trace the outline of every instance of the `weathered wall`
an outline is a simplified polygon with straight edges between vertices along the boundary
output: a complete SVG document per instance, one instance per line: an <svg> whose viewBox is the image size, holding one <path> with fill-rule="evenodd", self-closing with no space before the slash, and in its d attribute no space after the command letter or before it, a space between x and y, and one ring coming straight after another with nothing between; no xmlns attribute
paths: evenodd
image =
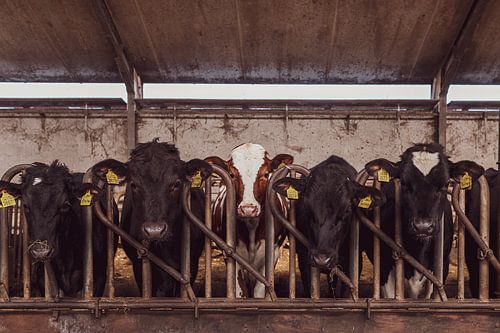
<svg viewBox="0 0 500 333"><path fill-rule="evenodd" d="M169 116L162 115L141 117L138 122L138 141L143 142L158 137L162 140L176 143L184 159L214 155L227 159L231 149L243 142L255 142L263 145L273 157L276 153L289 153L295 156L295 162L309 168L332 154L343 156L359 170L369 160L380 157L396 160L404 149L414 143L433 141L435 120L431 119L380 119L334 118L326 116L318 116L308 119L303 116L290 117L288 123L280 116L254 118L238 116L228 116L199 114L201 115L178 116L176 120ZM125 161L128 156L125 137L126 131L125 118L113 116L89 117L86 121L83 116L66 117L58 116L41 116L23 117L0 118L1 147L0 174L15 164L37 161L49 162L57 158L66 163L74 171L84 171L97 161L110 157ZM488 167L495 167L498 131L496 120L452 120L448 119L448 153L453 160L472 159Z"/></svg>

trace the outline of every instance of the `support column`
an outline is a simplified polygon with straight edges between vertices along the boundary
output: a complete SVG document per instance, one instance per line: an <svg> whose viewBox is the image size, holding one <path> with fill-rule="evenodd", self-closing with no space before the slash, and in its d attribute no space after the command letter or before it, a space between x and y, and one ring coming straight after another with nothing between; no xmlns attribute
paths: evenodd
<svg viewBox="0 0 500 333"><path fill-rule="evenodd" d="M447 110L447 94L448 90L447 87L443 87L443 70L440 70L438 74L435 78L433 82L432 89L432 98L438 100L437 108L438 114L437 128L436 137L436 141L444 147L446 152L446 144L447 140L446 136L447 122L446 124L447 116L446 118Z"/></svg>

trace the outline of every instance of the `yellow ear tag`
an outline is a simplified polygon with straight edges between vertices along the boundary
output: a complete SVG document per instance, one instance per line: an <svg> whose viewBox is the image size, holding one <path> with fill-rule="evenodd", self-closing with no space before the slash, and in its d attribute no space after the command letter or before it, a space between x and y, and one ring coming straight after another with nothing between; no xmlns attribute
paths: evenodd
<svg viewBox="0 0 500 333"><path fill-rule="evenodd" d="M15 199L12 195L5 191L2 191L2 196L0 200L2 208L5 208L13 206L16 204L16 200Z"/></svg>
<svg viewBox="0 0 500 333"><path fill-rule="evenodd" d="M377 178L379 182L390 182L390 176L386 169L381 168L377 173Z"/></svg>
<svg viewBox="0 0 500 333"><path fill-rule="evenodd" d="M200 171L196 171L195 175L192 178L191 187L193 188L197 188L201 187L202 182L202 178L201 173Z"/></svg>
<svg viewBox="0 0 500 333"><path fill-rule="evenodd" d="M286 191L286 195L288 199L294 200L298 200L299 198L299 193L294 187L290 185Z"/></svg>
<svg viewBox="0 0 500 333"><path fill-rule="evenodd" d="M371 195L367 195L367 196L361 199L358 204L358 207L366 209L370 208L370 207L372 203L372 199Z"/></svg>
<svg viewBox="0 0 500 333"><path fill-rule="evenodd" d="M108 184L111 185L118 185L119 183L119 178L117 174L115 173L110 169L109 169L106 174L106 179Z"/></svg>
<svg viewBox="0 0 500 333"><path fill-rule="evenodd" d="M472 177L467 173L469 172L465 172L464 175L461 176L460 181L460 188L464 190L468 190L471 189L472 185Z"/></svg>
<svg viewBox="0 0 500 333"><path fill-rule="evenodd" d="M83 206L90 206L92 202L92 195L90 190L88 190L81 198L80 205Z"/></svg>
<svg viewBox="0 0 500 333"><path fill-rule="evenodd" d="M281 169L281 168L286 166L287 165L283 162L282 162L278 165L277 169Z"/></svg>

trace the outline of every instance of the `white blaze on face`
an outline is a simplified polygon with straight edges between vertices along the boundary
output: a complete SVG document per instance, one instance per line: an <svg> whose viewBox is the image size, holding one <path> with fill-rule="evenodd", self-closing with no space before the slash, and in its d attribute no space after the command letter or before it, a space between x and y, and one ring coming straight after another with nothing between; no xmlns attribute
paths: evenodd
<svg viewBox="0 0 500 333"><path fill-rule="evenodd" d="M241 202L238 207L245 206L253 206L257 207L257 215L259 215L261 211L261 206L257 201L254 194L254 184L257 178L258 171L264 163L264 159L266 155L266 151L261 145L249 143L246 143L234 149L231 154L233 165L238 171L241 177L243 185L243 197Z"/></svg>
<svg viewBox="0 0 500 333"><path fill-rule="evenodd" d="M435 167L439 162L439 153L432 153L425 151L412 152L413 158L412 156L412 161L415 167L425 176L429 174L433 167Z"/></svg>
<svg viewBox="0 0 500 333"><path fill-rule="evenodd" d="M42 182L42 178L38 177L35 177L32 184L34 186L41 183Z"/></svg>

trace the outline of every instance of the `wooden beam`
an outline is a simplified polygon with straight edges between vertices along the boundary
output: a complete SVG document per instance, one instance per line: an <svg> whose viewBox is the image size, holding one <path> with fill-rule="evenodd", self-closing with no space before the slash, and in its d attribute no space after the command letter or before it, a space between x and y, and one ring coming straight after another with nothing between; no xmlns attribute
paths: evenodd
<svg viewBox="0 0 500 333"><path fill-rule="evenodd" d="M438 99L437 108L438 112L438 116L436 136L436 141L440 143L446 150L446 142L447 140L446 135L447 123L446 125L447 103L447 89L443 91L443 76L444 72L442 69L435 78L433 82L432 89L432 99Z"/></svg>

